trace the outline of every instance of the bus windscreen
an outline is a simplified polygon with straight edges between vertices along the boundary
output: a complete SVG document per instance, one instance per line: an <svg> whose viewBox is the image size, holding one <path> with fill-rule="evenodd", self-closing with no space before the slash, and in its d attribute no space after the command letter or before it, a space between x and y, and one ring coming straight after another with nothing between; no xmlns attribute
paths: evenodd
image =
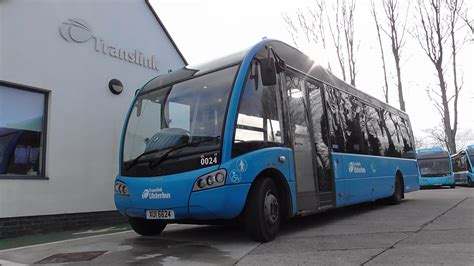
<svg viewBox="0 0 474 266"><path fill-rule="evenodd" d="M449 158L432 158L430 159L419 159L418 162L420 170L421 176L426 177L442 176L446 176L450 174L450 169Z"/></svg>

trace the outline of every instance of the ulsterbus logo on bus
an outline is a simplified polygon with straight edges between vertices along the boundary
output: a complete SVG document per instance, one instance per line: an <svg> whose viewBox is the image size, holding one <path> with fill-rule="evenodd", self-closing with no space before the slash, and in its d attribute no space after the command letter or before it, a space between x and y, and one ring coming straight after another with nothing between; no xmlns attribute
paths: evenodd
<svg viewBox="0 0 474 266"><path fill-rule="evenodd" d="M142 194L142 199L170 199L171 197L171 193L164 193L162 188L156 188L154 189L145 189Z"/></svg>
<svg viewBox="0 0 474 266"><path fill-rule="evenodd" d="M349 173L364 174L366 173L366 169L362 166L361 162L350 162L349 165Z"/></svg>

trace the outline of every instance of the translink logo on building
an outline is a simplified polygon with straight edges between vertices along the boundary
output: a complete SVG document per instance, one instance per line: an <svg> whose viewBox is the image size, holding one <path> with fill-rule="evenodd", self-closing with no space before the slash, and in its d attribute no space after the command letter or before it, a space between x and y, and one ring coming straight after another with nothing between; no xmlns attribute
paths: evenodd
<svg viewBox="0 0 474 266"><path fill-rule="evenodd" d="M127 62L136 64L153 70L158 71L158 68L155 60L155 56L153 55L149 57L144 56L142 52L136 49L132 51L120 48L110 44L99 37L93 35L91 27L83 20L78 18L74 18L62 23L59 30L60 34L66 41L70 42L83 43L93 39L95 40L95 52L101 53L123 60Z"/></svg>

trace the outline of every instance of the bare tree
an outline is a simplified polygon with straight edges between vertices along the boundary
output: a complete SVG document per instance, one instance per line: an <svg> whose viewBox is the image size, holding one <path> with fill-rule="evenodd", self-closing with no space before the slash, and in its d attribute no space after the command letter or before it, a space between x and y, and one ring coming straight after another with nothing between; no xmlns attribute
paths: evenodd
<svg viewBox="0 0 474 266"><path fill-rule="evenodd" d="M355 85L356 79L356 55L357 49L355 40L354 21L354 14L356 5L354 0L336 0L335 4L328 9L324 0L315 0L315 6L306 10L299 9L293 18L287 14L283 14L283 18L286 23L294 43L298 48L299 38L301 34L308 44L319 46L325 51L328 47L327 38L330 38L336 54L338 64L340 68L343 80L347 81L349 79L350 84ZM328 69L332 68L328 61Z"/></svg>
<svg viewBox="0 0 474 266"><path fill-rule="evenodd" d="M469 18L468 13L469 10L466 8L464 11L460 10L458 14L460 18L464 21L465 25L469 28L471 37L470 41L474 41L474 20Z"/></svg>
<svg viewBox="0 0 474 266"><path fill-rule="evenodd" d="M385 13L387 19L388 29L384 29L385 33L387 34L390 39L391 43L391 48L395 63L395 67L397 75L397 81L398 95L400 107L401 110L406 111L405 101L403 95L403 90L401 72L401 65L402 50L405 43L405 38L407 22L408 12L405 13L403 18L400 14L400 8L398 0L384 0L383 5ZM409 3L407 9L407 11L409 7Z"/></svg>
<svg viewBox="0 0 474 266"><path fill-rule="evenodd" d="M443 129L443 125L438 125L438 126L431 128L423 130L427 137L418 139L425 147L430 146L434 147L434 146L446 148L452 155L457 151L453 150L449 147L448 139ZM470 143L474 138L473 132L469 129L464 129L459 132L456 137L456 142L460 147L464 147ZM416 137L415 140L416 142Z"/></svg>
<svg viewBox="0 0 474 266"><path fill-rule="evenodd" d="M459 94L463 84L458 84L458 77L457 66L456 62L458 50L460 49L462 44L458 43L455 38L457 21L459 17L458 15L463 5L464 1L462 0L446 0L446 3L449 10L448 22L449 24L449 33L451 40L451 53L452 65L453 77L454 91L454 95L448 99L448 103L454 98L453 108L454 110L454 122L453 129L452 138L456 139L456 135L458 123L458 102ZM454 149L456 149L456 145L454 141Z"/></svg>
<svg viewBox="0 0 474 266"><path fill-rule="evenodd" d="M428 147L432 145L428 143L426 138L425 137L415 136L414 137L415 142L415 146L418 150L418 148L430 148Z"/></svg>
<svg viewBox="0 0 474 266"><path fill-rule="evenodd" d="M334 14L334 20L331 20L330 15L326 12L327 22L330 34L332 38L333 44L336 50L336 53L344 82L347 80L346 75L346 70L343 46L341 32L342 27L341 23L340 14L340 1L338 0L336 2L336 6L333 6Z"/></svg>
<svg viewBox="0 0 474 266"><path fill-rule="evenodd" d="M435 147L442 147L446 149L451 153L455 153L455 149L453 152L449 147L448 140L442 125L431 128L423 130L426 135L427 135L428 139L430 142L430 146Z"/></svg>
<svg viewBox="0 0 474 266"><path fill-rule="evenodd" d="M356 74L357 74L356 69L356 61L354 51L354 20L355 4L354 0L350 0L352 1L348 4L344 1L341 9L343 21L343 25L345 41L345 46L346 46L350 80L351 85L355 86Z"/></svg>
<svg viewBox="0 0 474 266"><path fill-rule="evenodd" d="M389 99L388 97L389 93L389 89L387 75L387 71L386 67L384 51L380 31L380 25L377 16L376 8L375 4L373 0L371 0L371 12L374 19L375 24L376 28L379 45L381 53L382 64L383 68L384 80L384 87L382 87L386 103L389 103Z"/></svg>
<svg viewBox="0 0 474 266"><path fill-rule="evenodd" d="M462 9L462 1L456 0L445 0L446 2L439 0L418 0L417 5L418 20L419 24L414 33L420 45L432 63L435 68L439 83L439 90L430 89L428 95L441 116L443 127L448 149L451 153L456 151L456 136L458 125L458 98L462 85L457 84L456 59L459 44L456 43L456 31L455 27L457 19L457 12ZM454 78L454 87L452 95L449 95L446 77L447 66L445 62L445 49L449 40L451 40L451 59L453 64ZM450 111L450 104L454 98L452 115ZM453 125L451 125L452 116L454 121ZM451 11L456 9L456 13Z"/></svg>

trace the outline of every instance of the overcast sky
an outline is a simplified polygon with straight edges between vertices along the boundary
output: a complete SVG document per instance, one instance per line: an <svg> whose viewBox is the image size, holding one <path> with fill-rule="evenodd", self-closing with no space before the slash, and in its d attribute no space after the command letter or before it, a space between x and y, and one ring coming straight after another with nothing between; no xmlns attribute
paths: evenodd
<svg viewBox="0 0 474 266"><path fill-rule="evenodd" d="M206 0L197 1L185 0L151 0L152 5L184 56L190 64L206 61L252 46L264 37L281 40L289 44L294 45L281 14L294 15L298 9L307 9L313 1L304 0L298 1L268 0L263 1L251 0L230 1ZM427 97L426 88L437 86L437 79L433 66L412 36L407 36L407 43L402 55L402 75L407 112L410 116L415 134L419 137L424 135L423 130L440 124L440 116ZM383 83L383 75L379 50L373 18L370 14L370 0L357 0L356 5L355 24L355 38L359 45L359 50L356 55L358 72L356 79L356 87L382 100L384 99L381 87ZM459 104L459 129L462 133L467 130L474 136L474 41L464 45L460 53L458 67L463 75L464 85ZM298 47L322 65L327 65L327 61L333 61L333 52L309 47L302 41ZM391 70L391 84L390 103L399 109L398 98L396 93L395 72ZM393 60L389 46L385 47L385 52L387 60ZM465 1L470 7L472 16L474 7L472 1ZM409 18L409 25L414 25L414 18L412 14ZM339 76L335 63L332 63L334 73ZM388 61L389 67L393 69L393 61ZM474 137L470 140L474 145Z"/></svg>

